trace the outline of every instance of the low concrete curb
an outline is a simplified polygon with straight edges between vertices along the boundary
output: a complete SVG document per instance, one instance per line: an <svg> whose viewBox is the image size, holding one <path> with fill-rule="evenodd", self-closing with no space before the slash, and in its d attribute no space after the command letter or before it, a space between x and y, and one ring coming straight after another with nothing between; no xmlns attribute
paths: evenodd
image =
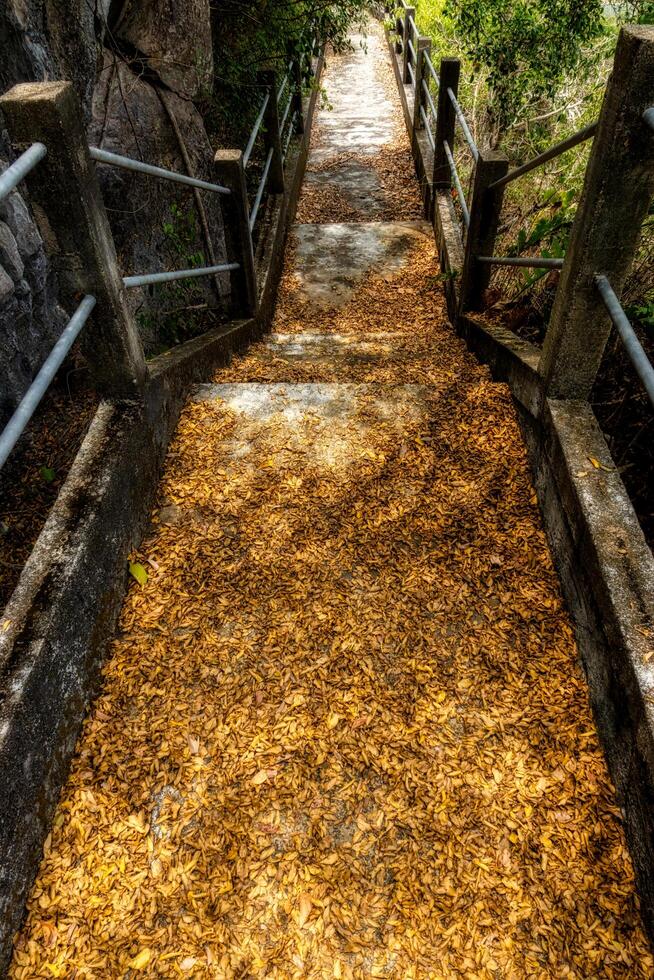
<svg viewBox="0 0 654 980"><path fill-rule="evenodd" d="M0 783L3 787L3 805L0 811L0 973L4 973L11 956L12 941L41 858L42 847L75 747L84 715L98 687L101 666L117 622L127 584L126 558L144 532L169 443L192 385L205 379L270 326L283 262L284 245L295 212L305 170L318 92L317 85L305 103L305 134L289 159L286 193L271 210L265 245L257 257L261 307L256 319L233 321L152 360L143 401L101 403L64 485L0 621ZM315 66L318 81L324 64L324 51Z"/></svg>
<svg viewBox="0 0 654 980"><path fill-rule="evenodd" d="M562 591L573 619L578 646L588 682L594 716L623 815L624 826L637 877L644 923L654 942L654 559L589 403L544 399L539 350L507 329L469 314L460 315L456 277L462 266L463 250L449 195L432 188L429 176L433 165L433 153L425 138L414 138L408 91L403 82L392 40L386 34L426 208L431 207L451 320L472 351L491 368L494 378L507 382L513 396L530 460L544 525L560 578Z"/></svg>

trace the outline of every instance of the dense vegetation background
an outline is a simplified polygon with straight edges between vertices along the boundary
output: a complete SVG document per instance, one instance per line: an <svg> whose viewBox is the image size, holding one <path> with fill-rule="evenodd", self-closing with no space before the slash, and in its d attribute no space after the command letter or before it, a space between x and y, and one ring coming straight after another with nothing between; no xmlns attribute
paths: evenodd
<svg viewBox="0 0 654 980"><path fill-rule="evenodd" d="M432 38L435 64L443 55L461 58L460 99L479 145L503 150L514 166L524 162L598 118L620 27L625 23L654 23L654 1L634 0L610 4L595 0L416 0L416 20L421 33ZM654 413L617 336L611 337L593 395L594 408L650 541L654 539L654 438ZM585 143L508 186L496 254L564 256L582 186L591 142ZM487 298L487 312L536 345L542 343L556 289L558 273L501 268L496 270ZM647 351L654 358L654 265L652 261L654 208L643 228L641 246L623 294L623 302ZM469 183L473 163L464 141L458 137L458 165Z"/></svg>

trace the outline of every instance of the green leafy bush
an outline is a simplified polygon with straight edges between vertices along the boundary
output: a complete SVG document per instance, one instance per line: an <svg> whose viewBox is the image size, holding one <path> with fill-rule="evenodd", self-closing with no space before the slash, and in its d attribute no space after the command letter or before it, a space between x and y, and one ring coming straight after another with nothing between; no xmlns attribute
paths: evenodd
<svg viewBox="0 0 654 980"><path fill-rule="evenodd" d="M525 104L540 96L553 96L566 75L578 66L582 58L584 46L604 31L601 0L445 0L444 16L449 20L462 48L470 58L475 69L485 72L492 97L489 108L503 130L518 117Z"/></svg>

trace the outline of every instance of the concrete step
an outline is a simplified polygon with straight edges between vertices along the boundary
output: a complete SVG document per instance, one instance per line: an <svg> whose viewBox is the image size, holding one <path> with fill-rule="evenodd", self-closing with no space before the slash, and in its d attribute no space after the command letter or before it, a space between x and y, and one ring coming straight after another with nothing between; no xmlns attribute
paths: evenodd
<svg viewBox="0 0 654 980"><path fill-rule="evenodd" d="M326 308L340 307L348 302L357 286L367 277L373 274L394 276L409 267L415 248L433 236L433 229L427 221L378 222L315 224L299 224L294 226L296 252L293 270L299 293L296 297L311 305Z"/></svg>

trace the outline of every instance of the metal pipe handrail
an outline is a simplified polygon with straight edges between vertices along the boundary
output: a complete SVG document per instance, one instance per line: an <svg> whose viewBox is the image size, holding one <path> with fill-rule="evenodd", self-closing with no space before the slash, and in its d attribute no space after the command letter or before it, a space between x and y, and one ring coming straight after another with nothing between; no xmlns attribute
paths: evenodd
<svg viewBox="0 0 654 980"><path fill-rule="evenodd" d="M410 38L407 38L407 45L415 64L417 61L417 57L415 48Z"/></svg>
<svg viewBox="0 0 654 980"><path fill-rule="evenodd" d="M437 116L436 108L428 86L426 82L423 77L422 82L422 87L424 91L429 104L433 119L436 120Z"/></svg>
<svg viewBox="0 0 654 980"><path fill-rule="evenodd" d="M4 465L9 455L23 433L29 421L82 329L96 304L96 298L91 295L86 295L79 305L66 326L2 432L0 436L0 468Z"/></svg>
<svg viewBox="0 0 654 980"><path fill-rule="evenodd" d="M564 263L564 259L560 258L530 257L515 257L477 256L477 261L483 264L489 264L531 268L554 269L559 269L563 267Z"/></svg>
<svg viewBox="0 0 654 980"><path fill-rule="evenodd" d="M643 112L643 120L650 128L654 130L654 107L650 107Z"/></svg>
<svg viewBox="0 0 654 980"><path fill-rule="evenodd" d="M416 38L420 35L419 34L417 26L413 16L411 16L408 20L410 28L413 32Z"/></svg>
<svg viewBox="0 0 654 980"><path fill-rule="evenodd" d="M227 195L232 192L229 188L163 168L97 148L89 145L89 151L91 158L97 162L120 168L145 174L173 182Z"/></svg>
<svg viewBox="0 0 654 980"><path fill-rule="evenodd" d="M410 84L415 88L415 74L412 66L410 62L407 62L407 69L410 76L411 82Z"/></svg>
<svg viewBox="0 0 654 980"><path fill-rule="evenodd" d="M37 164L47 155L46 145L36 141L11 164L5 170L0 176L0 201L9 195Z"/></svg>
<svg viewBox="0 0 654 980"><path fill-rule="evenodd" d="M283 134L288 117L289 113L293 103L293 98L290 94L279 128L280 134Z"/></svg>
<svg viewBox="0 0 654 980"><path fill-rule="evenodd" d="M252 232L256 223L257 216L271 164L274 151L272 146L269 150L257 191L251 214L250 213L249 224L250 232Z"/></svg>
<svg viewBox="0 0 654 980"><path fill-rule="evenodd" d="M459 103L452 89L448 87L447 93L454 107L457 120L459 123L470 148L475 162L479 159L479 151L468 125L467 121Z"/></svg>
<svg viewBox="0 0 654 980"><path fill-rule="evenodd" d="M239 268L239 263L227 263L221 265L217 265L192 269L176 270L168 272L154 273L124 277L122 281L125 288L134 288L153 284L164 283L186 278L193 278L215 274L223 272L233 271Z"/></svg>
<svg viewBox="0 0 654 980"><path fill-rule="evenodd" d="M270 97L270 91L269 89L264 98L252 130L245 150L243 154L243 167L247 167L250 157L253 148L259 132Z"/></svg>
<svg viewBox="0 0 654 980"><path fill-rule="evenodd" d="M427 116L424 107L420 104L420 113L428 139L433 150L435 150L435 140L430 128Z"/></svg>
<svg viewBox="0 0 654 980"><path fill-rule="evenodd" d="M607 277L603 275L595 275L594 280L597 288L634 368L644 386L650 402L654 407L654 367L650 361Z"/></svg>
<svg viewBox="0 0 654 980"><path fill-rule="evenodd" d="M296 110L292 116L285 142L283 150L283 157L284 161L285 161L288 150L294 131L295 126L295 122L298 116L298 110Z"/></svg>
<svg viewBox="0 0 654 980"><path fill-rule="evenodd" d="M462 186L459 177L456 165L451 149L446 139L443 143L450 170L455 184L463 216L465 226L469 229L470 221L470 216Z"/></svg>
<svg viewBox="0 0 654 980"><path fill-rule="evenodd" d="M284 77L282 83L277 92L277 100L279 103L289 81L289 77L288 72Z"/></svg>
<svg viewBox="0 0 654 980"><path fill-rule="evenodd" d="M434 66L430 56L428 52L424 52L423 55L424 60L432 76L438 87L440 87L440 78Z"/></svg>
<svg viewBox="0 0 654 980"><path fill-rule="evenodd" d="M554 145L528 162L514 169L490 185L489 190L499 189L521 176L533 170L594 136L599 122L595 122L562 141Z"/></svg>

